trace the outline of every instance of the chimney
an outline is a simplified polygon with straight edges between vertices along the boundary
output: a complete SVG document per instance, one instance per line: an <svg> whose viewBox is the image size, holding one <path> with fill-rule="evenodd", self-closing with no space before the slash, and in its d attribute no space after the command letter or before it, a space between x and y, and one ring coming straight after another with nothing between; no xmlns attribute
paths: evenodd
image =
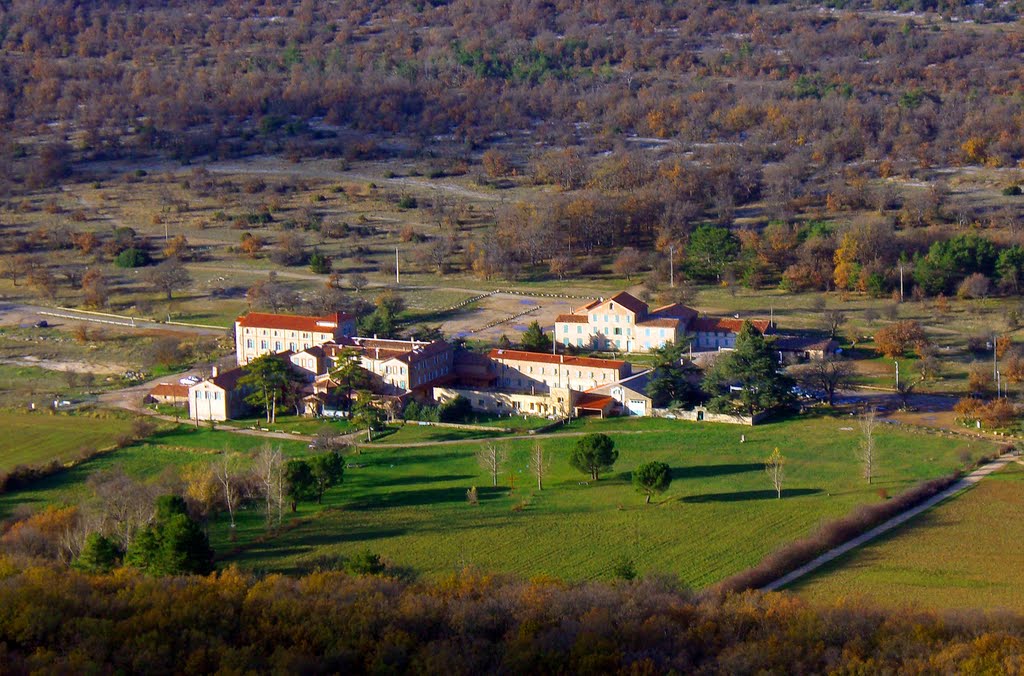
<svg viewBox="0 0 1024 676"><path fill-rule="evenodd" d="M375 359L378 360L379 360L379 347L375 348Z"/></svg>
<svg viewBox="0 0 1024 676"><path fill-rule="evenodd" d="M214 365L211 369L211 378L217 378L219 374L219 370L218 366Z"/></svg>

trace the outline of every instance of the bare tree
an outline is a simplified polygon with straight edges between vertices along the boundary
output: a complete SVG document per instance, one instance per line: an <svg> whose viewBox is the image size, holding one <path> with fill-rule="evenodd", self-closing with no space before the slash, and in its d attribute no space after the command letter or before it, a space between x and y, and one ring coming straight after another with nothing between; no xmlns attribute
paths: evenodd
<svg viewBox="0 0 1024 676"><path fill-rule="evenodd" d="M124 550L129 546L138 532L151 520L155 513L155 494L153 488L128 476L120 469L92 475L87 482L95 494L97 508L102 515L105 531L111 533Z"/></svg>
<svg viewBox="0 0 1024 676"><path fill-rule="evenodd" d="M541 441L535 441L531 452L530 461L530 468L537 480L537 490L543 490L543 480L547 473L549 466L549 461L545 454Z"/></svg>
<svg viewBox="0 0 1024 676"><path fill-rule="evenodd" d="M237 477L239 464L238 457L233 454L224 453L220 459L213 466L213 471L222 489L222 496L223 502L229 514L230 526L233 538L236 525L234 514L240 499L240 492L237 483Z"/></svg>
<svg viewBox="0 0 1024 676"><path fill-rule="evenodd" d="M858 459L862 465L864 477L870 485L873 479L875 464L875 457L876 443L875 434L878 422L876 409L871 408L860 416L859 424L861 435L857 453Z"/></svg>
<svg viewBox="0 0 1024 676"><path fill-rule="evenodd" d="M268 528L275 522L279 526L283 517L286 487L284 458L280 448L268 445L264 445L260 450L256 458L254 469L257 478L265 501L266 517L266 523Z"/></svg>
<svg viewBox="0 0 1024 676"><path fill-rule="evenodd" d="M502 467L507 460L507 451L503 448L492 442L486 442L476 454L478 465L490 474L492 479L492 486L497 486L498 475Z"/></svg>
<svg viewBox="0 0 1024 676"><path fill-rule="evenodd" d="M765 469L771 480L774 488L777 494L777 498L781 499L781 495L782 487L785 476L785 464L786 460L777 447L776 447L771 455L765 460Z"/></svg>
<svg viewBox="0 0 1024 676"><path fill-rule="evenodd" d="M850 363L836 356L827 355L821 359L812 359L809 363L794 367L793 374L797 381L806 388L813 390L819 390L825 393L829 406L833 405L835 394L839 390L850 386L853 382L854 370Z"/></svg>
<svg viewBox="0 0 1024 676"><path fill-rule="evenodd" d="M835 338L840 328L847 320L846 313L840 310L829 310L822 313L821 320L824 330L828 331L830 338Z"/></svg>

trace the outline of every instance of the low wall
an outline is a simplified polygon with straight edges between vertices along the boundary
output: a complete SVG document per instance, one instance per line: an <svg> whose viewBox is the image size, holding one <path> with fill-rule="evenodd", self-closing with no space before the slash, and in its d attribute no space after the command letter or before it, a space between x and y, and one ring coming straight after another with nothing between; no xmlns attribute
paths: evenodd
<svg viewBox="0 0 1024 676"><path fill-rule="evenodd" d="M762 411L750 416L715 413L700 407L691 410L661 409L652 409L654 417L674 419L698 422L710 422L751 426L756 425L772 415L772 411Z"/></svg>
<svg viewBox="0 0 1024 676"><path fill-rule="evenodd" d="M510 428L458 423L453 423L430 421L402 420L402 425L422 426L479 431L508 433L514 431Z"/></svg>

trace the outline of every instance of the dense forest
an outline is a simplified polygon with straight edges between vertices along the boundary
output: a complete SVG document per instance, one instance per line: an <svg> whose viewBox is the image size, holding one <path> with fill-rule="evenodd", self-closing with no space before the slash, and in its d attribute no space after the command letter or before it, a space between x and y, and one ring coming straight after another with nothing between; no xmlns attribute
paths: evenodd
<svg viewBox="0 0 1024 676"><path fill-rule="evenodd" d="M264 671L291 673L665 673L989 673L1018 671L1024 646L1024 623L1015 616L941 616L929 613L880 611L857 604L816 608L788 595L750 593L717 599L699 599L666 580L651 579L618 585L515 581L466 571L437 583L409 584L385 577L323 572L296 579L274 576L259 579L231 569L208 577L151 578L127 571L111 576L91 576L43 567L20 569L8 560L0 560L0 670L6 673L123 671L149 674Z"/></svg>
<svg viewBox="0 0 1024 676"><path fill-rule="evenodd" d="M629 134L701 144L742 144L741 153L765 159L835 168L841 163L884 160L932 165L968 161L1011 167L1024 156L1018 86L1023 35L1005 22L1015 20L1018 3L919 2L849 2L772 4L665 2L344 2L95 2L20 0L0 6L0 116L7 140L4 157L34 159L26 178L41 182L60 174L68 157L121 156L158 150L183 158L246 152L253 137L264 148L290 147L301 154L315 136L347 154L374 152L373 142L329 141L339 128L407 136L409 152L427 152L436 134L456 138L474 149L504 136L525 134L550 145L604 147ZM852 9L929 10L912 16Z"/></svg>

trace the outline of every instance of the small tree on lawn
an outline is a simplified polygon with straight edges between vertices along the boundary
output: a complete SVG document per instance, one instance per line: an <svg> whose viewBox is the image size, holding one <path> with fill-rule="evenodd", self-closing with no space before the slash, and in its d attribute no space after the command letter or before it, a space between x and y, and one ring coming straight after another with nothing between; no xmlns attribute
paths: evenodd
<svg viewBox="0 0 1024 676"><path fill-rule="evenodd" d="M381 410L375 406L370 393L366 391L362 391L357 394L355 402L352 407L351 418L352 423L357 429L367 429L367 442L372 441L372 432L380 427L383 421L383 415Z"/></svg>
<svg viewBox="0 0 1024 676"><path fill-rule="evenodd" d="M543 444L539 441L535 441L530 456L530 469L537 480L537 487L538 491L543 490L543 481L548 471L549 463L544 451Z"/></svg>
<svg viewBox="0 0 1024 676"><path fill-rule="evenodd" d="M322 504L322 497L329 488L342 483L344 474L344 458L335 450L330 452L315 456L308 460L311 470L314 487L314 492L318 504Z"/></svg>
<svg viewBox="0 0 1024 676"><path fill-rule="evenodd" d="M781 499L782 484L785 477L785 459L780 452L778 448L775 448L772 454L765 460L765 469L771 480L777 494L777 498Z"/></svg>
<svg viewBox="0 0 1024 676"><path fill-rule="evenodd" d="M579 471L589 474L594 481L599 480L599 476L602 471L610 471L618 457L618 452L614 447L614 441L605 434L596 433L586 435L578 439L574 450L570 458L570 465Z"/></svg>
<svg viewBox="0 0 1024 676"><path fill-rule="evenodd" d="M508 454L505 449L492 442L486 442L478 451L476 455L479 466L483 469L488 472L492 479L492 486L497 486L497 481L501 468L508 459Z"/></svg>
<svg viewBox="0 0 1024 676"><path fill-rule="evenodd" d="M876 444L875 433L878 423L876 410L871 408L861 416L859 422L861 437L858 449L858 458L862 465L864 477L870 485L873 477Z"/></svg>
<svg viewBox="0 0 1024 676"><path fill-rule="evenodd" d="M635 489L646 496L645 504L649 504L653 495L657 493L663 493L670 485L672 480L671 469L665 462L653 461L639 466L634 470L632 478Z"/></svg>
<svg viewBox="0 0 1024 676"><path fill-rule="evenodd" d="M297 510L297 504L301 501L311 500L315 495L315 484L310 465L304 460L293 460L288 462L285 473L285 478L287 482L287 494L290 500L291 509L293 513Z"/></svg>

